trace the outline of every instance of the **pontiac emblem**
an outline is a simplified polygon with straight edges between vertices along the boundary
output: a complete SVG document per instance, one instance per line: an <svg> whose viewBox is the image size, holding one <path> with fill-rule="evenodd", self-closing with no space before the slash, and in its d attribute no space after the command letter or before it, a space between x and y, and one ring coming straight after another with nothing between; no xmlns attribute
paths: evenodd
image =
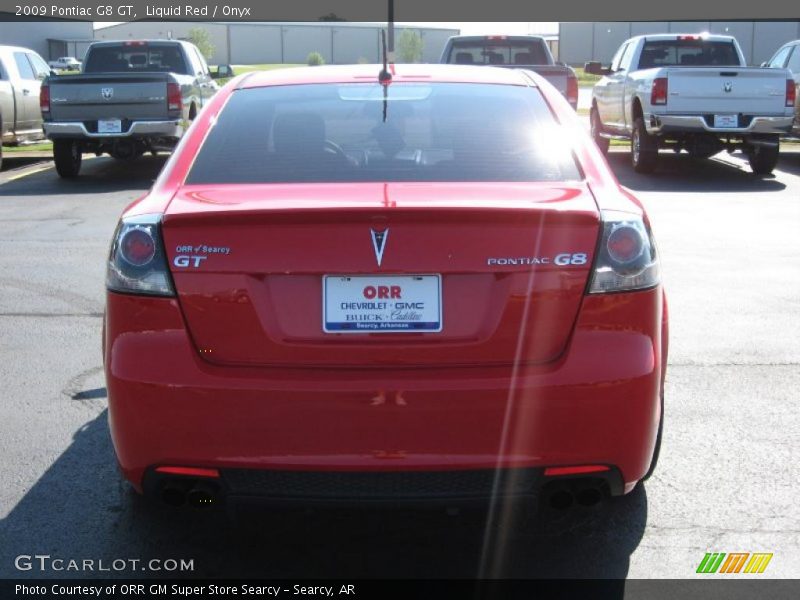
<svg viewBox="0 0 800 600"><path fill-rule="evenodd" d="M110 100L113 96L114 91L112 87L107 87L105 88L101 88L101 93L102 97L106 100Z"/></svg>
<svg viewBox="0 0 800 600"><path fill-rule="evenodd" d="M377 263L379 267L381 266L383 254L388 236L388 229L381 231L377 231L371 228L371 237Z"/></svg>
<svg viewBox="0 0 800 600"><path fill-rule="evenodd" d="M728 81L729 82L725 82L723 88L724 92L729 93L732 91L732 82Z"/></svg>

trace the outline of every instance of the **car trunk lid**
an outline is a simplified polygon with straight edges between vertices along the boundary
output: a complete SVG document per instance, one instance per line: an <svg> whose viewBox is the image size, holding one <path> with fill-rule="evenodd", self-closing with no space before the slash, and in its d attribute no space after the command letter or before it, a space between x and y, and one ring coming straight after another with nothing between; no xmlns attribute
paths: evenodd
<svg viewBox="0 0 800 600"><path fill-rule="evenodd" d="M584 293L599 229L599 217L593 197L584 183L538 184L371 183L367 184L324 184L192 186L184 188L171 203L163 223L163 234L178 296L189 329L203 359L219 364L336 367L499 364L554 361L567 345ZM411 301L428 301L424 319L440 317L440 331L361 332L350 335L325 326L336 319L342 302L355 303L381 300L365 291L368 286L405 287L413 276L425 278L430 289L418 291ZM337 296L325 309L324 286L332 279ZM352 285L339 285L339 278L350 278ZM441 291L436 305L436 283Z"/></svg>

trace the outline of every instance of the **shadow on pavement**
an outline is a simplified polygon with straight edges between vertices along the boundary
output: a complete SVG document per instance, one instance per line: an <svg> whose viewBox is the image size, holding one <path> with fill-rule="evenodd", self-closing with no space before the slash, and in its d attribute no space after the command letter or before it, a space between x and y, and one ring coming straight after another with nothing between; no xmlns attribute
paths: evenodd
<svg viewBox="0 0 800 600"><path fill-rule="evenodd" d="M636 173L631 166L628 151L608 153L608 162L621 184L635 191L724 193L749 191L758 192L780 191L787 187L774 175L759 178L753 175L748 166L726 161L724 152L710 159L696 160L684 153L677 155L672 152L660 152L658 166L654 174L646 175ZM742 158L741 154L735 157Z"/></svg>
<svg viewBox="0 0 800 600"><path fill-rule="evenodd" d="M23 196L34 195L39 196L81 194L98 194L126 190L146 190L150 188L167 160L168 156L162 154L155 157L147 155L131 161L119 161L106 156L91 158L85 154L80 176L73 179L61 179L53 167L0 185L0 196ZM4 173L6 160L4 156Z"/></svg>
<svg viewBox="0 0 800 600"><path fill-rule="evenodd" d="M92 572L16 572L13 558L19 554L44 554L67 559L98 558L109 564L115 559L194 559L194 571L183 575L196 577L371 578L404 577L435 578L476 578L484 537L484 514L472 511L449 517L444 511L396 510L266 510L239 512L234 520L222 511L165 508L142 499L120 480L115 464L105 410L75 434L73 443L51 466L0 523L0 577L92 577ZM647 493L640 488L632 494L594 507L559 513L545 510L507 534L499 577L528 578L545 577L626 578L630 555L642 539L647 517ZM150 573L123 571L99 576L182 576L178 573ZM625 585L620 581L620 598Z"/></svg>
<svg viewBox="0 0 800 600"><path fill-rule="evenodd" d="M795 151L791 152L781 152L780 159L777 168L778 170L795 175L800 175L800 151ZM800 149L800 146L794 146L799 149Z"/></svg>
<svg viewBox="0 0 800 600"><path fill-rule="evenodd" d="M21 168L32 164L41 163L45 163L49 161L49 159L44 157L24 155L20 156L16 155L16 153L10 153L4 150L3 155L2 167L0 171L4 173L11 170Z"/></svg>

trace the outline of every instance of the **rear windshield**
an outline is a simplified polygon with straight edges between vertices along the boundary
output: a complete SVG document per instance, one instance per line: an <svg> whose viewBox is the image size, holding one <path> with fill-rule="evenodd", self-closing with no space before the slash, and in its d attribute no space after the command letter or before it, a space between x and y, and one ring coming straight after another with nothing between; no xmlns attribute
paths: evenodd
<svg viewBox="0 0 800 600"><path fill-rule="evenodd" d="M668 66L740 66L739 58L733 43L725 41L707 41L698 39L694 40L650 41L645 42L639 62L640 69Z"/></svg>
<svg viewBox="0 0 800 600"><path fill-rule="evenodd" d="M84 73L123 72L164 72L187 73L186 65L180 48L175 44L164 45L152 44L126 44L117 46L99 46L91 49L88 54L84 66Z"/></svg>
<svg viewBox="0 0 800 600"><path fill-rule="evenodd" d="M551 65L544 43L538 40L531 41L527 40L489 40L465 41L454 41L447 61L451 64L506 65Z"/></svg>
<svg viewBox="0 0 800 600"><path fill-rule="evenodd" d="M420 181L559 181L579 179L579 172L557 124L538 89L511 85L391 83L385 90L379 83L276 86L235 90L207 136L188 175L187 183L258 183Z"/></svg>

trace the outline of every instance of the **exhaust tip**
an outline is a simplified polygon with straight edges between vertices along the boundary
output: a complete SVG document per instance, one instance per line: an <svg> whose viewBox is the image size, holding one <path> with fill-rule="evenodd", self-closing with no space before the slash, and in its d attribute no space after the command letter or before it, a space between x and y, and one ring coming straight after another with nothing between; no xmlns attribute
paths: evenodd
<svg viewBox="0 0 800 600"><path fill-rule="evenodd" d="M198 484L190 490L186 496L187 501L190 506L201 508L210 507L216 503L216 490L207 485L202 484Z"/></svg>
<svg viewBox="0 0 800 600"><path fill-rule="evenodd" d="M566 489L559 489L552 492L549 497L549 504L551 508L558 510L566 510L572 506L574 499L572 493Z"/></svg>
<svg viewBox="0 0 800 600"><path fill-rule="evenodd" d="M187 496L185 491L182 487L174 485L165 485L161 492L161 499L164 504L174 507L178 507L183 506L186 502Z"/></svg>
<svg viewBox="0 0 800 600"><path fill-rule="evenodd" d="M603 495L599 488L595 486L589 486L580 490L577 494L576 499L578 504L585 507L595 506L597 504L603 499Z"/></svg>

